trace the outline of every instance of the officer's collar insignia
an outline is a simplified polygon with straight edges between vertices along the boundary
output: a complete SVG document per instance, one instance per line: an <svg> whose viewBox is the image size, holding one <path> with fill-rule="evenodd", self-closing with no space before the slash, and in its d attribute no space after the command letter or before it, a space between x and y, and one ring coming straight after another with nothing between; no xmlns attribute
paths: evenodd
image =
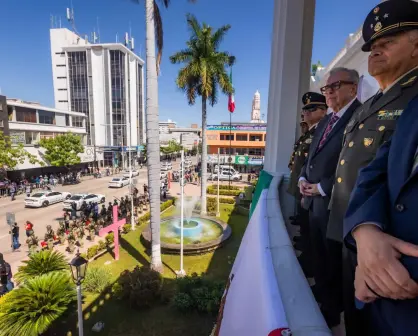
<svg viewBox="0 0 418 336"><path fill-rule="evenodd" d="M308 138L305 142L307 144L311 144L312 142L312 138Z"/></svg>
<svg viewBox="0 0 418 336"><path fill-rule="evenodd" d="M363 142L365 147L367 147L371 146L374 140L373 138L364 138Z"/></svg>
<svg viewBox="0 0 418 336"><path fill-rule="evenodd" d="M416 81L418 77L416 76L414 76L410 78L405 82L400 84L402 86L404 86L412 84Z"/></svg>

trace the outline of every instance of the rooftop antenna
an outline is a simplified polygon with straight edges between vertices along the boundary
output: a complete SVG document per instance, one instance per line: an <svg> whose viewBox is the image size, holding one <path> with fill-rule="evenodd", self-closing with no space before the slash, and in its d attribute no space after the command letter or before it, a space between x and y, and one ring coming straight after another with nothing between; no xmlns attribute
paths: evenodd
<svg viewBox="0 0 418 336"><path fill-rule="evenodd" d="M96 18L97 28L97 36L98 34L97 38L99 43L100 43L100 30L99 21L99 17Z"/></svg>
<svg viewBox="0 0 418 336"><path fill-rule="evenodd" d="M126 47L129 47L129 36L127 32L125 34L125 42L124 42Z"/></svg>
<svg viewBox="0 0 418 336"><path fill-rule="evenodd" d="M59 16L59 28L62 28L62 23L61 16Z"/></svg>
<svg viewBox="0 0 418 336"><path fill-rule="evenodd" d="M50 15L50 22L51 28L54 28L54 17L51 13Z"/></svg>

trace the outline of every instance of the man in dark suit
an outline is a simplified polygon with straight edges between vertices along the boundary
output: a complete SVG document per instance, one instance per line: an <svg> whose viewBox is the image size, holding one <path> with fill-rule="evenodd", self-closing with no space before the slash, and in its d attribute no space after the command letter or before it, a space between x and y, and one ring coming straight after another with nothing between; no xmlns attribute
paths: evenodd
<svg viewBox="0 0 418 336"><path fill-rule="evenodd" d="M371 320L375 334L381 336L393 336L418 335L418 329L418 208L417 204L418 196L418 97L416 97L403 112L399 119L393 137L380 148L374 160L360 172L348 209L344 223L344 233L347 244L357 248L358 260L355 283L356 287L356 296L359 300L369 304L372 315Z"/></svg>
<svg viewBox="0 0 418 336"><path fill-rule="evenodd" d="M295 142L294 151L289 165L290 171L290 177L288 191L291 195L295 197L296 203L296 216L293 223L300 225L300 236L295 237L295 248L303 252L298 258L306 277L312 277L312 264L310 256L309 219L308 211L301 207L301 196L298 185L299 177L303 166L307 158L316 128L321 119L325 116L327 109L325 96L314 92L308 92L303 95L302 100L303 105L302 112L302 117L307 127L306 132Z"/></svg>
<svg viewBox="0 0 418 336"><path fill-rule="evenodd" d="M344 68L336 68L331 71L326 85L322 90L326 98L326 102L331 111L319 124L313 138L308 157L302 170L299 182L300 191L303 196L303 206L309 213L311 243L314 260L314 274L318 299L321 304L321 310L330 328L340 324L340 314L342 310L341 271L341 244L327 241L326 234L329 213L328 206L335 179L335 171L342 146L343 132L353 113L361 105L356 97L359 78L357 71Z"/></svg>
<svg viewBox="0 0 418 336"><path fill-rule="evenodd" d="M418 3L410 0L388 1L381 3L371 10L364 23L363 30L363 37L365 41L363 51L367 52L371 51L369 58L369 72L377 81L380 87L379 92L360 107L346 127L344 143L340 156L336 173L336 180L330 202L330 217L328 225L327 237L342 243L343 233L343 220L351 194L355 184L359 170L371 162L380 146L391 137L395 129L397 119L407 105L418 92L418 59L417 55ZM344 302L346 334L355 336L368 335L365 326L366 322L362 313L354 308L354 271L356 260L355 255L344 247L343 251L344 265Z"/></svg>

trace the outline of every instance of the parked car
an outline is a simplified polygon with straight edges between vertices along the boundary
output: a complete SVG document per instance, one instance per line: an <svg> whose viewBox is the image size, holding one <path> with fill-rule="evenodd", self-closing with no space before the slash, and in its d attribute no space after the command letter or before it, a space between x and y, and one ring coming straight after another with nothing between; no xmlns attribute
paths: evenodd
<svg viewBox="0 0 418 336"><path fill-rule="evenodd" d="M124 177L125 177L129 178L130 176L130 170L128 169L124 171L123 176ZM132 172L132 177L138 176L139 175L139 171L133 169Z"/></svg>
<svg viewBox="0 0 418 336"><path fill-rule="evenodd" d="M232 173L225 171L221 171L220 175L219 176L219 180L224 181L229 181L230 178L231 180L232 181L238 181L242 180L242 175L238 173ZM217 180L218 178L218 173L212 173L214 174L210 174L208 180Z"/></svg>
<svg viewBox="0 0 418 336"><path fill-rule="evenodd" d="M30 196L25 198L24 205L25 203L25 207L36 207L36 208L49 206L51 204L58 203L68 199L71 198L71 193L67 192L49 191L40 191L35 193L34 193Z"/></svg>
<svg viewBox="0 0 418 336"><path fill-rule="evenodd" d="M116 177L112 178L112 180L108 183L108 187L110 188L114 188L114 187L118 188L122 188L124 186L129 185L129 175L128 177L124 176L120 177Z"/></svg>
<svg viewBox="0 0 418 336"><path fill-rule="evenodd" d="M84 200L87 204L94 203L105 203L106 199L105 200L105 195L99 194L76 194L71 197L68 200L64 201L64 209L68 209L71 210L72 208L72 204L75 203L76 205L76 209L78 210L80 209L83 202Z"/></svg>

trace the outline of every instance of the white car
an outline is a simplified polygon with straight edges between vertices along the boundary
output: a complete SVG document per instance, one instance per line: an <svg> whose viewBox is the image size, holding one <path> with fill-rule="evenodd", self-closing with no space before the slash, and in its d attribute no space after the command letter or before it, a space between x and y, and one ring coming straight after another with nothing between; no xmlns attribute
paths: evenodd
<svg viewBox="0 0 418 336"><path fill-rule="evenodd" d="M116 188L121 188L124 186L129 185L129 175L128 177L124 176L120 177L116 177L112 178L112 180L108 183L108 187L111 188L118 187Z"/></svg>
<svg viewBox="0 0 418 336"><path fill-rule="evenodd" d="M161 165L161 170L164 171L172 170L172 166L171 162L163 162Z"/></svg>
<svg viewBox="0 0 418 336"><path fill-rule="evenodd" d="M67 192L49 191L41 191L39 192L33 193L30 197L26 197L24 203L26 208L27 207L36 207L36 208L49 206L51 204L58 203L70 198L71 197L71 193Z"/></svg>
<svg viewBox="0 0 418 336"><path fill-rule="evenodd" d="M229 179L232 181L238 181L242 180L242 175L238 173L222 172L221 173L219 176L219 180L222 181L229 181ZM212 180L215 181L218 179L218 175L219 174L215 173L210 175L209 176L208 180Z"/></svg>
<svg viewBox="0 0 418 336"><path fill-rule="evenodd" d="M87 204L94 203L105 203L105 195L99 194L76 194L71 197L68 200L64 201L64 209L72 210L72 204L75 203L76 205L76 209L78 210L80 209L83 202L84 200Z"/></svg>
<svg viewBox="0 0 418 336"><path fill-rule="evenodd" d="M130 172L129 170L125 170L123 174L123 177L125 177L129 178L130 176ZM139 171L135 170L132 170L132 177L134 177L139 175Z"/></svg>

